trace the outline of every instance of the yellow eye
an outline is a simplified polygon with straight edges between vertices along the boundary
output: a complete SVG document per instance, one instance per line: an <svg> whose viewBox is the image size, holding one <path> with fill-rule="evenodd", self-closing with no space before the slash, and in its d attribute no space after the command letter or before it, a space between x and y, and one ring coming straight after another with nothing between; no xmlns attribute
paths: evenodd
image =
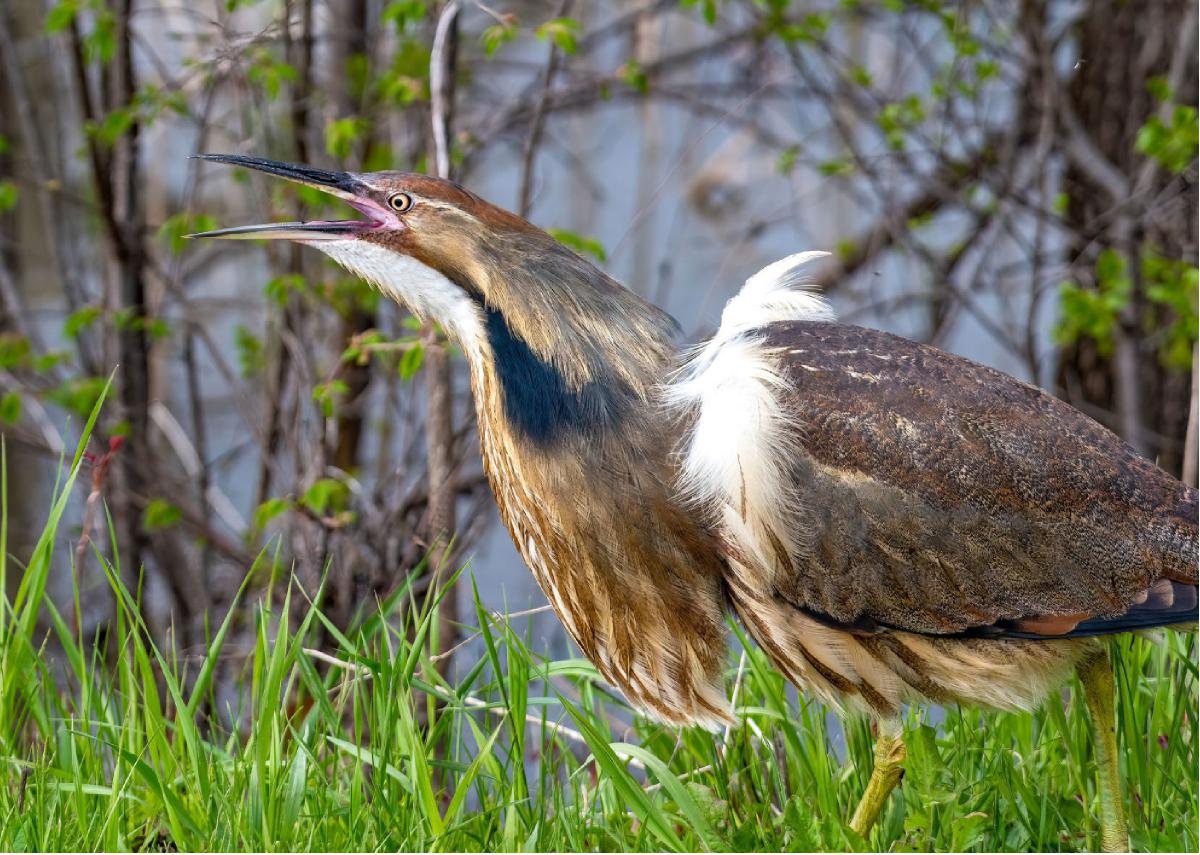
<svg viewBox="0 0 1200 855"><path fill-rule="evenodd" d="M405 193L396 193L389 198L388 203L392 210L398 213L403 213L409 210L413 204L413 200L411 196Z"/></svg>

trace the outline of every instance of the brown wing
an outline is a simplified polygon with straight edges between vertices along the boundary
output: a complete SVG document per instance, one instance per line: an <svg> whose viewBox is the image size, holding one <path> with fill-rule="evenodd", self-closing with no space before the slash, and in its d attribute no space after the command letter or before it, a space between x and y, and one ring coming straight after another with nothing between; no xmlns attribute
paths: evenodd
<svg viewBox="0 0 1200 855"><path fill-rule="evenodd" d="M1058 399L998 371L906 339L870 329L831 323L792 322L769 325L763 331L787 381L798 450L792 471L801 505L792 525L794 575L778 581L779 594L798 607L834 622L868 628L874 625L927 633L1013 632L1053 636L1086 630L1088 634L1194 619L1197 572L1197 493L1142 457L1111 432Z"/></svg>

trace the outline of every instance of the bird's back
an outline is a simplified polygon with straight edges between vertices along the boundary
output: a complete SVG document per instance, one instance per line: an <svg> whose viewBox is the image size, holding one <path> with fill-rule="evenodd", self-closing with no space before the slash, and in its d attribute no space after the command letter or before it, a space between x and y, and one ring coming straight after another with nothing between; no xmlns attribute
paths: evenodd
<svg viewBox="0 0 1200 855"><path fill-rule="evenodd" d="M835 323L791 322L764 327L763 346L774 352L787 389L783 397L802 453L795 462L808 502L795 523L810 534L810 541L796 546L822 565L804 582L806 602L821 602L835 619L854 620L865 616L894 627L939 633L979 629L1003 621L1075 615L1093 631L1116 630L1131 607L1162 601L1151 595L1160 580L1196 586L1197 495L1093 420L1058 399L998 371L888 333ZM1128 618L1129 626L1144 626L1150 615L1144 609ZM1179 606L1195 608L1195 598L1181 589ZM1164 611L1156 617L1167 623L1184 616ZM949 602L930 601L931 592L954 598ZM934 577L912 582L913 573Z"/></svg>

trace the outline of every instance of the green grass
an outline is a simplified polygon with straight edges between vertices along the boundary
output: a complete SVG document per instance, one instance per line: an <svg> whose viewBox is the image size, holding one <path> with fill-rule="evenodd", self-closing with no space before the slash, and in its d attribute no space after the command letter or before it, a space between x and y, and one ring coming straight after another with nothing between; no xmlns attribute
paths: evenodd
<svg viewBox="0 0 1200 855"><path fill-rule="evenodd" d="M854 850L1095 850L1099 844L1091 743L1082 703L1072 691L1032 716L950 709L936 726L919 710L909 711L907 775L868 842L857 838L844 824L865 784L871 756L870 730L862 721L839 727L819 704L797 700L757 648L729 663L741 724L727 735L664 728L633 717L583 660L548 661L500 620L478 608L468 632L480 632L482 653L450 684L435 663L436 602L412 602L407 587L342 634L287 585L246 608L254 627L252 652L238 660L226 647L229 625L213 626L206 656L199 662L151 644L118 568L102 561L118 608L104 648L74 632L75 615L60 613L44 594L55 550L74 551L60 524L80 464L78 455L58 489L39 543L25 568L6 560L7 498L0 519L0 573L17 587L0 606L0 759L7 768L0 790L0 848L7 850ZM1197 676L1195 635L1166 633L1157 639L1122 639L1112 644L1117 670L1119 728L1134 849L1197 850ZM238 701L220 701L212 678L233 661ZM271 573L272 558L264 555L247 576ZM312 651L319 629L337 643Z"/></svg>

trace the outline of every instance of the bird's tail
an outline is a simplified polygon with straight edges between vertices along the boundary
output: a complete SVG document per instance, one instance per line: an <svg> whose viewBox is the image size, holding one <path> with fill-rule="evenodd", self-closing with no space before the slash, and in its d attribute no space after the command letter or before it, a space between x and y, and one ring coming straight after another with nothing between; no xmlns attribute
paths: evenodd
<svg viewBox="0 0 1200 855"><path fill-rule="evenodd" d="M1198 609L1198 590L1196 582L1190 581L1183 582L1164 577L1158 580L1142 594L1141 598L1120 615L1087 618L1071 625L1069 617L1049 621L1045 618L1005 621L987 628L985 632L972 631L968 634L1038 639L1092 637L1164 627L1188 631L1196 631L1200 613Z"/></svg>
<svg viewBox="0 0 1200 855"><path fill-rule="evenodd" d="M1145 599L1132 605L1125 613L1117 616L1093 618L1082 621L1068 634L1073 637L1105 635L1161 627L1169 627L1185 630L1196 631L1200 615L1198 589L1196 582L1181 582L1166 578L1161 578L1145 592Z"/></svg>

